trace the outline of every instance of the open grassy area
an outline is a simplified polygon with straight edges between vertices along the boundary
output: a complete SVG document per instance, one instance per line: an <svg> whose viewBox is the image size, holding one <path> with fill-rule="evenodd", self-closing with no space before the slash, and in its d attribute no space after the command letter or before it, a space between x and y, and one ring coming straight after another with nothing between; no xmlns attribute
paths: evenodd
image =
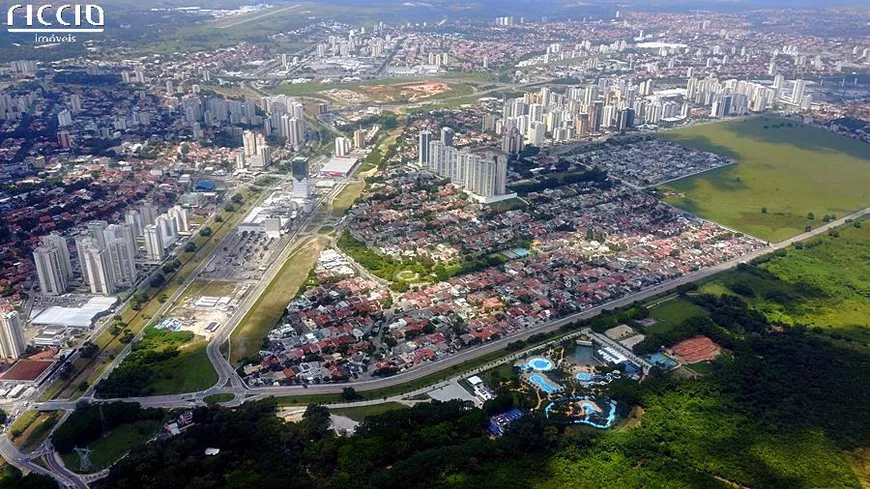
<svg viewBox="0 0 870 489"><path fill-rule="evenodd" d="M162 424L156 421L138 421L134 423L122 424L110 431L106 436L99 439L87 447L92 450L89 456L92 467L89 472L95 472L111 466L126 454L130 449L151 439L160 431ZM81 472L80 458L75 451L63 455L65 466L74 471Z"/></svg>
<svg viewBox="0 0 870 489"><path fill-rule="evenodd" d="M373 405L348 408L331 409L330 412L336 415L345 416L361 423L366 417L373 416L400 409L407 409L407 406L394 402L390 402Z"/></svg>
<svg viewBox="0 0 870 489"><path fill-rule="evenodd" d="M704 309L684 299L677 298L658 304L650 310L650 316L658 322L655 325L645 328L645 331L656 333L666 332L677 326L687 319L704 316L708 314Z"/></svg>
<svg viewBox="0 0 870 489"><path fill-rule="evenodd" d="M332 215L335 217L342 217L353 204L361 194L365 187L365 182L353 182L346 185L338 195L334 198L332 209Z"/></svg>
<svg viewBox="0 0 870 489"><path fill-rule="evenodd" d="M739 163L673 182L663 187L668 202L704 217L766 240L777 242L803 232L807 225L817 226L825 214L842 216L870 205L870 145L849 138L774 117L758 117L750 119L702 125L665 133L664 137L678 143L717 153L734 159ZM810 212L814 213L815 221L806 219Z"/></svg>
<svg viewBox="0 0 870 489"><path fill-rule="evenodd" d="M226 402L230 401L234 399L234 395L227 393L222 393L218 394L215 394L207 396L202 399L209 404Z"/></svg>
<svg viewBox="0 0 870 489"><path fill-rule="evenodd" d="M870 242L870 221L865 220L839 227L835 236L818 237L768 256L758 261L757 267L746 266L718 275L701 286L701 292L720 295L724 293L742 296L754 309L761 311L773 323L787 325L804 325L870 345Z"/></svg>
<svg viewBox="0 0 870 489"><path fill-rule="evenodd" d="M14 442L21 450L26 452L31 451L37 448L43 443L59 420L60 416L60 412L56 411L47 411L45 412L40 412L36 418L20 436L15 438Z"/></svg>
<svg viewBox="0 0 870 489"><path fill-rule="evenodd" d="M229 362L234 365L247 356L254 354L260 347L268 332L276 325L289 301L293 299L316 262L327 242L325 237L303 241L298 249L289 257L273 280L259 297L230 337L231 346Z"/></svg>
<svg viewBox="0 0 870 489"><path fill-rule="evenodd" d="M194 340L180 347L178 356L163 362L155 366L159 376L152 384L156 395L176 394L206 390L217 382L218 376L207 357L206 350L209 341L203 340Z"/></svg>
<svg viewBox="0 0 870 489"><path fill-rule="evenodd" d="M34 410L29 410L20 414L10 426L8 434L12 442L23 451L30 451L37 448L46 438L59 419L59 412L55 411L48 411L42 412Z"/></svg>
<svg viewBox="0 0 870 489"><path fill-rule="evenodd" d="M97 389L100 395L108 397L120 397L150 395L164 395L200 391L212 386L218 379L217 374L208 360L206 352L207 341L188 331L176 332L149 327L142 338L133 347L131 352L117 368L105 379L99 385Z"/></svg>

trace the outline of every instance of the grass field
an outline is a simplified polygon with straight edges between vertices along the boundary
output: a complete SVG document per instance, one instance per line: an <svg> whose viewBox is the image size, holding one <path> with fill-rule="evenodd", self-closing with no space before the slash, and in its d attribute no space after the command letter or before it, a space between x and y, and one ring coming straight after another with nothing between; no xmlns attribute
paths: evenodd
<svg viewBox="0 0 870 489"><path fill-rule="evenodd" d="M714 170L665 185L662 189L668 202L704 217L771 242L777 242L801 233L807 225L817 226L825 214L842 216L870 205L870 145L822 130L789 122L776 117L758 117L751 119L703 125L664 133L664 137L678 143L721 154L736 160L738 164ZM816 216L814 221L806 219L810 211Z"/></svg>
<svg viewBox="0 0 870 489"><path fill-rule="evenodd" d="M333 217L342 217L361 194L365 187L365 182L353 182L346 185L344 189L334 198L332 209L332 213Z"/></svg>
<svg viewBox="0 0 870 489"><path fill-rule="evenodd" d="M274 279L263 292L231 335L230 363L235 365L243 358L256 353L269 331L276 325L289 301L293 299L328 241L325 237L304 241L285 263Z"/></svg>
<svg viewBox="0 0 870 489"><path fill-rule="evenodd" d="M198 339L183 345L179 348L180 354L176 357L158 364L154 366L158 373L158 377L152 385L155 390L155 395L165 395L201 391L209 388L217 382L218 377L206 354L207 341L203 339Z"/></svg>
<svg viewBox="0 0 870 489"><path fill-rule="evenodd" d="M645 328L645 330L654 333L662 333L668 331L677 326L686 320L695 317L701 317L708 314L703 308L699 307L684 299L678 298L661 303L650 310L650 316L656 320L656 324Z"/></svg>
<svg viewBox="0 0 870 489"><path fill-rule="evenodd" d="M745 267L718 275L701 286L701 292L720 295L724 293L740 295L754 308L762 312L774 323L788 325L800 324L813 328L817 327L838 335L870 345L870 220L859 221L861 228L856 228L853 222L837 229L839 236L819 237L766 258L756 267Z"/></svg>
<svg viewBox="0 0 870 489"><path fill-rule="evenodd" d="M47 437L52 428L55 426L59 418L59 411L49 411L41 412L34 410L29 410L20 414L10 426L9 431L9 436L13 443L23 451L30 451L37 448Z"/></svg>
<svg viewBox="0 0 870 489"><path fill-rule="evenodd" d="M234 395L227 393L223 393L219 394L215 394L204 397L203 399L207 404L226 402L230 401L234 399Z"/></svg>
<svg viewBox="0 0 870 489"><path fill-rule="evenodd" d="M91 472L95 472L111 466L126 454L132 448L153 438L161 430L161 423L156 421L137 421L139 422L119 425L104 437L92 443L89 447L92 451L89 456L92 466ZM62 456L65 464L69 469L81 472L80 458L74 451Z"/></svg>
<svg viewBox="0 0 870 489"><path fill-rule="evenodd" d="M379 415L391 411L402 409L407 409L407 406L394 402L389 402L373 405L348 408L331 409L329 413L337 415L345 416L359 422L361 422L367 417Z"/></svg>

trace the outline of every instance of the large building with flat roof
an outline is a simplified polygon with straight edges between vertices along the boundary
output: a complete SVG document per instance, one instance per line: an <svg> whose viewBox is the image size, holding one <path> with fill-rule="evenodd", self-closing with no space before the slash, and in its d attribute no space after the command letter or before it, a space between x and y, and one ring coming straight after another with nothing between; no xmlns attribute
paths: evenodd
<svg viewBox="0 0 870 489"><path fill-rule="evenodd" d="M357 157L349 156L351 157L332 157L320 170L320 176L345 177L351 175L359 162Z"/></svg>
<svg viewBox="0 0 870 489"><path fill-rule="evenodd" d="M32 318L31 323L37 326L59 326L77 328L89 328L93 326L94 321L112 308L118 300L116 297L92 297L87 302L82 305L77 307L55 306L51 306L39 312Z"/></svg>

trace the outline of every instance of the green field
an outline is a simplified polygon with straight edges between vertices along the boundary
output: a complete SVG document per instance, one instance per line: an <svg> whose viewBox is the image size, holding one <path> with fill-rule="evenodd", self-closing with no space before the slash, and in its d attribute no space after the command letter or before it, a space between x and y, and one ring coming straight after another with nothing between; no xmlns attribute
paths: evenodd
<svg viewBox="0 0 870 489"><path fill-rule="evenodd" d="M839 135L773 117L758 117L750 119L703 125L664 133L664 137L678 143L721 154L736 160L738 164L714 170L667 184L661 188L666 194L666 201L706 218L766 240L777 242L802 233L807 225L818 227L824 215L843 216L870 205L870 145ZM811 211L816 220L806 218Z"/></svg>
<svg viewBox="0 0 870 489"><path fill-rule="evenodd" d="M365 182L353 182L346 185L334 199L332 209L332 213L333 217L342 217L359 197L365 188Z"/></svg>
<svg viewBox="0 0 870 489"><path fill-rule="evenodd" d="M97 392L107 397L124 397L146 395L165 395L199 391L209 388L218 380L218 376L208 359L206 352L207 341L188 331L175 332L157 329L149 325L140 341L135 343L130 353L112 373L98 385Z"/></svg>
<svg viewBox="0 0 870 489"><path fill-rule="evenodd" d="M656 320L656 324L645 328L645 331L656 333L666 332L677 326L684 321L691 318L704 316L708 314L704 309L682 298L678 298L658 304L650 310L650 316Z"/></svg>
<svg viewBox="0 0 870 489"><path fill-rule="evenodd" d="M201 391L213 386L217 382L218 376L206 355L207 340L195 340L181 346L179 356L164 362L156 367L159 376L152 384L156 395L176 394Z"/></svg>
<svg viewBox="0 0 870 489"><path fill-rule="evenodd" d="M285 307L294 297L308 276L326 243L327 239L322 237L302 243L299 249L292 254L272 281L250 309L239 325L230 335L230 363L236 365L244 358L256 353L269 331L275 326L282 315Z"/></svg>
<svg viewBox="0 0 870 489"><path fill-rule="evenodd" d="M373 416L400 409L407 409L407 406L394 402L388 402L375 405L333 409L330 410L331 414L345 416L361 423L366 417Z"/></svg>
<svg viewBox="0 0 870 489"><path fill-rule="evenodd" d="M207 404L227 402L233 400L235 396L229 393L222 393L218 394L215 394L204 397L203 399Z"/></svg>
<svg viewBox="0 0 870 489"><path fill-rule="evenodd" d="M130 449L151 439L160 431L161 423L156 421L138 421L133 423L119 425L102 438L94 442L88 447L92 450L89 456L92 467L89 472L95 472L111 466L127 453ZM81 472L80 459L76 452L71 452L62 456L66 466L72 470Z"/></svg>
<svg viewBox="0 0 870 489"><path fill-rule="evenodd" d="M761 259L757 267L740 267L735 270L718 275L712 280L702 285L701 292L719 295L724 293L740 295L754 308L762 312L772 323L787 325L804 325L811 328L821 328L829 333L870 344L870 249L870 221L865 220L839 227L837 237L827 235L793 246Z"/></svg>

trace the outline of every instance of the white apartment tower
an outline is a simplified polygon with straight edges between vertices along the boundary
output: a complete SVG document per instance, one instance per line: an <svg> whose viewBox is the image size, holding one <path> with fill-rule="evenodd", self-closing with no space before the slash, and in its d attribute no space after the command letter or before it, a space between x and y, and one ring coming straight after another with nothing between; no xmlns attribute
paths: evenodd
<svg viewBox="0 0 870 489"><path fill-rule="evenodd" d="M24 326L17 311L10 310L8 311L0 311L0 357L9 358L19 358L24 352L26 348L26 342L24 334Z"/></svg>
<svg viewBox="0 0 870 489"><path fill-rule="evenodd" d="M109 226L105 232L106 250L108 256L113 286L132 286L135 282L137 278L137 273L135 265L136 247L132 228L129 224L119 225L114 224Z"/></svg>
<svg viewBox="0 0 870 489"><path fill-rule="evenodd" d="M114 293L115 287L111 261L108 253L106 249L99 248L94 239L89 243L84 244L84 268L89 278L91 293L98 295L108 296Z"/></svg>
<svg viewBox="0 0 870 489"><path fill-rule="evenodd" d="M71 279L73 276L73 269L72 267L70 253L66 239L56 232L53 232L48 235L43 237L41 241L42 246L58 250L61 265L64 273L67 279Z"/></svg>
<svg viewBox="0 0 870 489"><path fill-rule="evenodd" d="M44 246L39 246L34 252L34 261L38 276L41 291L44 295L55 296L63 294L66 290L67 286L67 279L60 251L55 248L51 248Z"/></svg>
<svg viewBox="0 0 870 489"><path fill-rule="evenodd" d="M163 237L161 227L155 224L145 226L144 230L146 254L148 259L154 261L161 261L165 256Z"/></svg>

